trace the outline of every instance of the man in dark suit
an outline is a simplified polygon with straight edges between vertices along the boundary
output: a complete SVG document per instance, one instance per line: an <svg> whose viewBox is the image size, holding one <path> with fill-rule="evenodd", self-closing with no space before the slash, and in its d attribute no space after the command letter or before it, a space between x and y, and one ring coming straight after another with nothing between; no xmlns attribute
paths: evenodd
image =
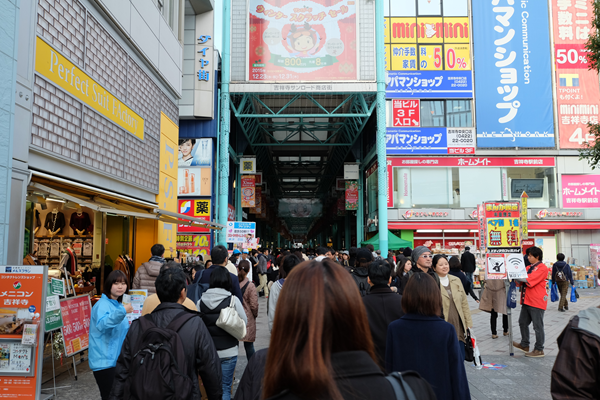
<svg viewBox="0 0 600 400"><path fill-rule="evenodd" d="M216 267L221 266L226 266L228 261L228 251L225 247L221 245L216 245L211 251L211 259L213 263L210 268L203 270L203 274L199 282L203 284L210 284L210 277L212 273ZM232 281L232 294L237 296L241 303L242 299L242 295L241 290L239 286L239 280L237 275L230 273Z"/></svg>
<svg viewBox="0 0 600 400"><path fill-rule="evenodd" d="M461 269L465 274L471 285L471 289L473 289L473 274L476 269L475 257L470 251L470 247L466 245L465 251L461 257Z"/></svg>
<svg viewBox="0 0 600 400"><path fill-rule="evenodd" d="M401 303L402 296L392 291L389 286L391 282L391 267L386 260L376 260L371 263L368 268L368 282L371 287L370 292L363 296L363 300L367 313L372 337L380 367L384 368L385 364L385 356L388 324L400 318L403 314Z"/></svg>

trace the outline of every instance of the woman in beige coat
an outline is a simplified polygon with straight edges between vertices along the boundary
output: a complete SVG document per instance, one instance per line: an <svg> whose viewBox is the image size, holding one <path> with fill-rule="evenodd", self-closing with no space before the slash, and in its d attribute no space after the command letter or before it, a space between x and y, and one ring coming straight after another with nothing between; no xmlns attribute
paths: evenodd
<svg viewBox="0 0 600 400"><path fill-rule="evenodd" d="M440 288L442 295L443 316L446 321L453 325L456 331L458 339L461 343L460 347L464 360L466 334L467 330L473 326L470 310L467 299L461 280L458 278L449 274L450 267L445 255L437 255L433 258L432 267L440 280Z"/></svg>
<svg viewBox="0 0 600 400"><path fill-rule="evenodd" d="M482 293L479 308L480 310L491 313L490 320L492 335L492 339L498 338L497 331L497 320L498 314L502 314L503 336L509 336L509 328L506 303L507 303L505 280L487 280Z"/></svg>
<svg viewBox="0 0 600 400"><path fill-rule="evenodd" d="M246 260L241 260L237 266L238 274L243 301L242 304L247 317L247 331L246 336L242 339L248 360L255 354L254 344L256 337L256 318L258 314L258 298L256 288L253 282L249 280L247 276L250 270L250 262Z"/></svg>

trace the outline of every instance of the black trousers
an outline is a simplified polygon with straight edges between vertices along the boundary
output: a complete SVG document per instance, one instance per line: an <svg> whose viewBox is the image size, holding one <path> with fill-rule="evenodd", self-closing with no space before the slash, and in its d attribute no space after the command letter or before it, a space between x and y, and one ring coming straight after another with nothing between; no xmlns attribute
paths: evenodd
<svg viewBox="0 0 600 400"><path fill-rule="evenodd" d="M520 344L524 347L529 347L530 341L530 333L529 326L533 321L533 327L535 332L536 340L534 347L535 350L543 351L545 340L544 321L543 321L545 310L526 305L522 305L519 321L522 339Z"/></svg>
<svg viewBox="0 0 600 400"><path fill-rule="evenodd" d="M111 368L95 371L93 371L94 377L96 381L100 391L102 400L106 400L109 399L110 394L113 384L115 376L116 370L116 366Z"/></svg>
<svg viewBox="0 0 600 400"><path fill-rule="evenodd" d="M491 311L490 323L491 325L491 330L493 335L497 335L497 320L498 314L493 308ZM509 329L508 322L508 316L504 314L502 316L502 322L503 332L507 333Z"/></svg>

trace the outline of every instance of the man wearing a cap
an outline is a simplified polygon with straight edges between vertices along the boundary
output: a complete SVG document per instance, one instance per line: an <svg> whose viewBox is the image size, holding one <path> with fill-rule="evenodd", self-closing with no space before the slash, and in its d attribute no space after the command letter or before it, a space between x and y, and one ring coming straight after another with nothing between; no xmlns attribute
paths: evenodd
<svg viewBox="0 0 600 400"><path fill-rule="evenodd" d="M243 260L245 260L249 262L250 264L250 269L247 275L249 281L252 281L252 266L253 266L251 261L249 258L249 253L248 249L243 249L242 252L241 256L237 261L236 266L240 264L238 263Z"/></svg>
<svg viewBox="0 0 600 400"><path fill-rule="evenodd" d="M439 277L435 273L432 268L432 259L433 257L430 249L424 246L417 246L412 252L412 264L417 266L411 270L415 273L427 273L433 277L438 285L439 287ZM402 294L403 290L407 283L410 277L411 276L407 274L402 278L399 293Z"/></svg>
<svg viewBox="0 0 600 400"><path fill-rule="evenodd" d="M372 252L367 248L360 248L357 253L357 260L356 267L351 272L353 278L357 284L360 292L361 296L365 296L370 290L370 286L368 282L368 266L373 260Z"/></svg>

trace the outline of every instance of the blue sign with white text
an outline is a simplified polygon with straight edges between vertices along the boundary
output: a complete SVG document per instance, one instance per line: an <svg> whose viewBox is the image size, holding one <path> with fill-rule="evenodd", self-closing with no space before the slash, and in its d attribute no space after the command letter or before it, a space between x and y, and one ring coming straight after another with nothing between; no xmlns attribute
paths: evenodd
<svg viewBox="0 0 600 400"><path fill-rule="evenodd" d="M551 58L548 5L548 1L478 0L472 3L473 13L474 59L477 142L477 147L555 147L552 89Z"/></svg>
<svg viewBox="0 0 600 400"><path fill-rule="evenodd" d="M411 154L448 154L447 141L447 128L437 127L439 128L387 128L386 154L390 155Z"/></svg>
<svg viewBox="0 0 600 400"><path fill-rule="evenodd" d="M472 71L387 71L386 80L386 98L473 98Z"/></svg>

